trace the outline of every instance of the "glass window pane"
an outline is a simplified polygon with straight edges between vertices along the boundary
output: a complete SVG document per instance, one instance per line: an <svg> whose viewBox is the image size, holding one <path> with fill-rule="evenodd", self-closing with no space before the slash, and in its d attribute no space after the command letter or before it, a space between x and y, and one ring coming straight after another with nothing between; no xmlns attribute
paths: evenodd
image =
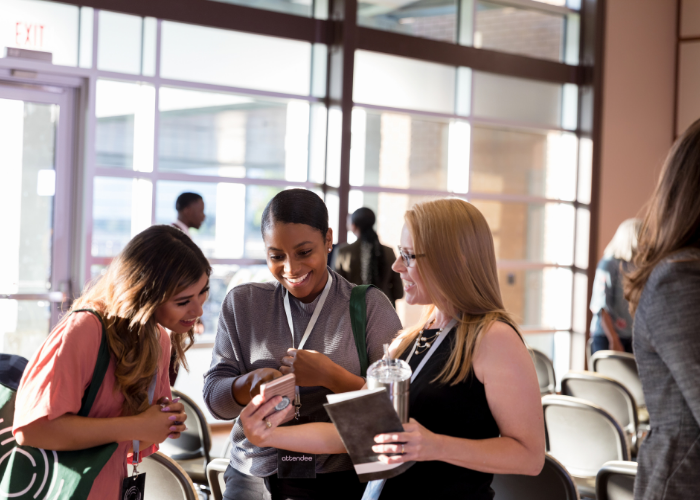
<svg viewBox="0 0 700 500"><path fill-rule="evenodd" d="M148 172L153 170L153 157L155 101L155 88L151 85L101 80L97 80L96 115L97 120L95 136L96 161L97 166L118 168Z"/></svg>
<svg viewBox="0 0 700 500"><path fill-rule="evenodd" d="M76 66L78 61L79 21L79 8L75 6L52 2L19 0L1 0L0 5L0 47L12 47L49 52L53 54L53 64L69 66Z"/></svg>
<svg viewBox="0 0 700 500"><path fill-rule="evenodd" d="M94 9L89 7L81 7L80 12L80 30L79 41L80 47L79 62L79 66L85 68L92 68L93 50L93 33Z"/></svg>
<svg viewBox="0 0 700 500"><path fill-rule="evenodd" d="M585 333L587 325L588 301L588 279L585 273L575 273L574 278L574 293L573 330L579 333Z"/></svg>
<svg viewBox="0 0 700 500"><path fill-rule="evenodd" d="M152 184L150 180L101 177L95 177L93 193L93 212L92 245L91 254L95 257L112 257L119 253L131 238L151 225L152 195Z"/></svg>
<svg viewBox="0 0 700 500"><path fill-rule="evenodd" d="M159 170L204 175L274 179L303 182L307 180L309 157L309 130L310 108L308 101L265 100L232 94L223 94L162 87L159 101L160 115ZM314 146L322 147L325 124L318 124L314 137ZM314 116L322 121L323 117Z"/></svg>
<svg viewBox="0 0 700 500"><path fill-rule="evenodd" d="M450 173L448 166L448 157L454 166L453 181L448 187L459 187L460 183L466 189L465 175L460 181L456 171L468 172L468 146L465 153L454 149L452 158L449 158L448 146L453 143L469 144L469 126L465 122L461 128L443 119L435 119L401 113L383 112L359 108L353 110L350 184L357 186L363 185L404 188L447 190Z"/></svg>
<svg viewBox="0 0 700 500"><path fill-rule="evenodd" d="M496 256L499 261L520 261L541 262L549 264L573 265L574 229L574 207L568 204L550 203L545 204L533 203L515 203L478 199L469 201L483 213L493 234Z"/></svg>
<svg viewBox="0 0 700 500"><path fill-rule="evenodd" d="M156 72L156 62L157 28L157 18L147 17L143 21L143 37L142 60L142 64L141 73L146 76L155 76Z"/></svg>
<svg viewBox="0 0 700 500"><path fill-rule="evenodd" d="M593 143L591 139L587 138L581 138L580 141L579 163L578 182L578 192L577 197L579 202L586 204L591 202L592 169L593 153Z"/></svg>
<svg viewBox="0 0 700 500"><path fill-rule="evenodd" d="M578 208L576 212L577 221L576 232L576 247L575 266L581 269L587 269L589 264L589 247L590 225L590 210L583 208Z"/></svg>
<svg viewBox="0 0 700 500"><path fill-rule="evenodd" d="M477 2L474 36L474 47L525 55L533 57L558 61L562 60L562 50L564 46L565 20L564 16L536 10L528 10L487 2Z"/></svg>
<svg viewBox="0 0 700 500"><path fill-rule="evenodd" d="M457 0L428 0L389 2L378 0L370 0L358 2L358 25L415 36L450 42L455 42L457 24Z"/></svg>
<svg viewBox="0 0 700 500"><path fill-rule="evenodd" d="M404 213L416 203L438 199L442 197L395 193L386 193L364 192L357 190L350 190L349 213L361 207L368 207L375 212L377 219L375 228L382 244L394 248L399 245L401 232L404 222Z"/></svg>
<svg viewBox="0 0 700 500"><path fill-rule="evenodd" d="M51 303L47 301L9 300L0 300L0 344L3 354L15 354L31 359L45 340L50 330L51 308Z"/></svg>
<svg viewBox="0 0 700 500"><path fill-rule="evenodd" d="M527 329L548 329L569 330L571 325L573 273L569 269L561 268L545 268L543 269L499 269L499 281L502 296L506 310L513 315L519 325Z"/></svg>
<svg viewBox="0 0 700 500"><path fill-rule="evenodd" d="M480 117L534 124L553 127L560 127L562 119L562 85L550 83L473 71L474 98L472 114Z"/></svg>
<svg viewBox="0 0 700 500"><path fill-rule="evenodd" d="M490 127L473 126L473 148L471 182L471 192L526 195L574 201L576 189L576 172L577 140L574 134L554 132L499 129Z"/></svg>
<svg viewBox="0 0 700 500"><path fill-rule="evenodd" d="M102 70L134 74L141 74L141 62L142 21L141 17L105 11L99 11L98 48L98 69Z"/></svg>
<svg viewBox="0 0 700 500"><path fill-rule="evenodd" d="M40 104L0 98L0 148L2 152L1 171L3 194L0 198L0 210L7 215L0 250L0 294L29 293L45 293L51 286L52 229L54 216L55 168L55 149L56 130L59 112L58 105ZM8 316L0 316L0 332L3 328L3 322Z"/></svg>
<svg viewBox="0 0 700 500"><path fill-rule="evenodd" d="M456 68L435 63L359 50L355 54L355 69L353 95L353 100L357 103L453 114L455 110L454 96L455 92L455 76Z"/></svg>
<svg viewBox="0 0 700 500"><path fill-rule="evenodd" d="M269 200L282 190L278 187L247 185L231 183L204 183L184 181L158 181L156 187L156 224L170 224L177 219L175 204L177 197L184 192L194 192L200 194L204 200L206 219L199 229L190 228L190 235L208 258L265 258L264 246L260 232L261 214Z"/></svg>
<svg viewBox="0 0 700 500"><path fill-rule="evenodd" d="M309 95L311 74L311 44L306 42L163 21L161 25L162 31L161 77L182 80L302 95Z"/></svg>
<svg viewBox="0 0 700 500"><path fill-rule="evenodd" d="M214 0L226 3L235 4L262 9L308 17L312 17L312 0Z"/></svg>

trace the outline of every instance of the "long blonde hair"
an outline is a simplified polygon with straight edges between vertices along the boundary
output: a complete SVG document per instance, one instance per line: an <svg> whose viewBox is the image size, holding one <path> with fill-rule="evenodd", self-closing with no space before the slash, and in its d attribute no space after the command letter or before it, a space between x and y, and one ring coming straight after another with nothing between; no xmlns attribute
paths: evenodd
<svg viewBox="0 0 700 500"><path fill-rule="evenodd" d="M161 225L150 227L133 238L111 263L104 276L91 283L81 297L73 302L70 310L85 309L95 309L105 321L109 348L116 361L116 387L124 396L123 411L128 414L140 413L148 408L147 391L161 353L158 327L154 316L158 307L184 289L199 281L204 274L210 275L211 267L199 248L180 230L170 226ZM184 353L194 342L194 330L181 334L171 332L171 344L176 354L176 362L180 362L186 367Z"/></svg>
<svg viewBox="0 0 700 500"><path fill-rule="evenodd" d="M696 120L673 144L664 165L654 193L646 207L646 213L640 231L637 251L633 260L634 268L624 277L624 294L630 305L630 312L634 314L645 286L655 266L668 257L686 247L700 245L700 120Z"/></svg>
<svg viewBox="0 0 700 500"><path fill-rule="evenodd" d="M638 241L638 236L642 223L641 219L636 218L632 218L624 221L620 224L612 239L606 247L603 253L604 257L617 259L627 262L631 262L637 249Z"/></svg>
<svg viewBox="0 0 700 500"><path fill-rule="evenodd" d="M492 234L485 219L478 209L466 201L458 199L443 199L417 204L405 213L405 221L413 239L415 253L422 256L416 259L417 270L428 291L432 304L425 307L419 323L405 329L399 335L398 355L411 346L436 308L458 319L456 334L452 338L454 348L446 365L435 380L454 385L467 379L471 372L474 353L482 336L496 320L509 324L520 336L516 323L504 308L501 296Z"/></svg>

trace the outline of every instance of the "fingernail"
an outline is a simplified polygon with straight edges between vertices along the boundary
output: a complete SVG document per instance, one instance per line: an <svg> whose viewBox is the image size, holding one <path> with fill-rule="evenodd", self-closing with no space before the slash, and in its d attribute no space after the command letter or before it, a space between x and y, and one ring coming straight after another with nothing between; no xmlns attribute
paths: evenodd
<svg viewBox="0 0 700 500"><path fill-rule="evenodd" d="M179 402L180 398L181 397L176 397L178 398L175 398L171 401L174 403L175 403Z"/></svg>
<svg viewBox="0 0 700 500"><path fill-rule="evenodd" d="M175 439L176 435L175 437L175 434L170 434L168 437L172 439Z"/></svg>
<svg viewBox="0 0 700 500"><path fill-rule="evenodd" d="M161 411L164 412L168 412L170 411L170 407L165 407L164 409L163 407Z"/></svg>
<svg viewBox="0 0 700 500"><path fill-rule="evenodd" d="M372 450L375 452L379 452L380 451L379 446L372 446Z"/></svg>
<svg viewBox="0 0 700 500"><path fill-rule="evenodd" d="M174 415L172 416L170 416L169 419L171 421L175 421L177 417Z"/></svg>
<svg viewBox="0 0 700 500"><path fill-rule="evenodd" d="M168 429L171 431L177 431L177 427L176 426L172 426Z"/></svg>

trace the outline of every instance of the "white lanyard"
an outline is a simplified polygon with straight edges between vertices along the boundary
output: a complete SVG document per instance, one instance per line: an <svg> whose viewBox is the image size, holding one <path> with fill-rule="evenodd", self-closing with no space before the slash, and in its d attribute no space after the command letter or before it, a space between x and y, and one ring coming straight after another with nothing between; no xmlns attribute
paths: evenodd
<svg viewBox="0 0 700 500"><path fill-rule="evenodd" d="M328 273L328 279L323 291L318 302L298 347L299 350L302 350L316 323L329 293L332 282L332 278L330 273ZM289 327L292 337L292 348L294 348L294 329L289 298L289 292L286 290L284 298L284 307Z"/></svg>
<svg viewBox="0 0 700 500"><path fill-rule="evenodd" d="M443 340L457 323L457 319L452 319L442 330L443 333L439 334L422 360L416 369L412 374L411 381L412 383L416 377L428 360L437 349ZM410 353L405 361L408 363L415 351L421 336L420 332Z"/></svg>
<svg viewBox="0 0 700 500"><path fill-rule="evenodd" d="M302 350L312 331L317 321L329 293L332 282L332 277L329 271L328 274L328 279L323 291L317 304L303 336L297 349ZM294 348L294 329L289 298L289 291L285 291L284 302L284 307L288 323L292 338L292 348ZM298 419L300 415L300 408L301 406L299 388L297 385L295 388L295 398L294 405L296 408L296 418Z"/></svg>

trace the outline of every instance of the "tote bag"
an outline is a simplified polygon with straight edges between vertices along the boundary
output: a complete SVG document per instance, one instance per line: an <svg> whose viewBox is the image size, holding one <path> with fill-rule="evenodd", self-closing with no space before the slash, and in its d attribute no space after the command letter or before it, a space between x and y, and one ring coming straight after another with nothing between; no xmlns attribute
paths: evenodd
<svg viewBox="0 0 700 500"><path fill-rule="evenodd" d="M20 500L83 500L87 499L96 477L109 460L117 448L117 442L83 450L71 451L55 451L17 445L12 435L16 390L0 384L0 496ZM72 312L90 312L99 318L102 325L102 339L91 382L84 394L78 416L87 417L94 402L110 362L110 357L104 322L97 312L87 309L80 309Z"/></svg>

